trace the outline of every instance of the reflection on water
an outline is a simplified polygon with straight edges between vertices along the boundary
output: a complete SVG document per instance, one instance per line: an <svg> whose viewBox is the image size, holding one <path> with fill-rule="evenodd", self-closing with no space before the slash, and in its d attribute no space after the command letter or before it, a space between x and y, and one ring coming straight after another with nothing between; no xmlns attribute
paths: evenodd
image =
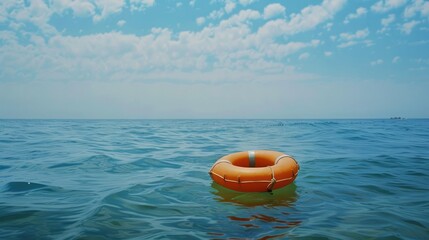
<svg viewBox="0 0 429 240"><path fill-rule="evenodd" d="M293 183L283 188L276 190L272 192L239 192L228 189L214 182L213 181L212 186L216 191L211 192L216 195L215 200L222 202L228 202L248 207L254 207L263 205L267 207L286 206L284 207L292 206L295 201L297 200L298 196L296 192L296 185Z"/></svg>
<svg viewBox="0 0 429 240"><path fill-rule="evenodd" d="M293 183L287 187L270 192L239 192L228 189L214 182L212 184L214 199L221 203L231 203L244 209L240 211L231 212L227 217L226 222L230 223L230 227L237 224L243 229L249 233L249 237L257 239L274 239L287 237L288 233L290 229L299 226L302 221L291 216L290 215L293 210L294 204L298 198L296 191L297 186ZM284 233L279 234L263 235L253 236L250 232L265 228L277 229L276 234L283 229ZM209 233L209 235L222 237L222 233Z"/></svg>

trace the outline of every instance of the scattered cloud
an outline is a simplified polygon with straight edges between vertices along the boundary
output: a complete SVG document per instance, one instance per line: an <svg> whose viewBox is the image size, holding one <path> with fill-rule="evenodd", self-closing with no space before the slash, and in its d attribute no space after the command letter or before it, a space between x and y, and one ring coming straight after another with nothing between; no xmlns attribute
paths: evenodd
<svg viewBox="0 0 429 240"><path fill-rule="evenodd" d="M228 14L232 12L235 8L236 6L235 2L234 2L231 0L226 0L225 6L224 8L226 13Z"/></svg>
<svg viewBox="0 0 429 240"><path fill-rule="evenodd" d="M203 17L199 17L196 19L196 23L199 25L203 25L205 22L205 18Z"/></svg>
<svg viewBox="0 0 429 240"><path fill-rule="evenodd" d="M365 38L369 35L369 31L367 27L366 29L359 30L354 33L342 33L340 34L340 38L345 41L350 41L352 40Z"/></svg>
<svg viewBox="0 0 429 240"><path fill-rule="evenodd" d="M93 16L93 20L96 22L100 21L104 19L108 16L112 14L121 12L126 3L125 0L102 0L97 2L97 11L102 12ZM140 1L134 0L130 0L131 8L131 10L138 10L138 2Z"/></svg>
<svg viewBox="0 0 429 240"><path fill-rule="evenodd" d="M366 29L358 30L354 33L342 33L340 34L338 39L341 43L341 44L337 46L340 48L344 48L348 47L361 43L370 44L370 42L363 40L369 36L369 32L368 28L364 28Z"/></svg>
<svg viewBox="0 0 429 240"><path fill-rule="evenodd" d="M126 23L126 21L124 20L119 20L116 25L120 27L123 27Z"/></svg>
<svg viewBox="0 0 429 240"><path fill-rule="evenodd" d="M389 14L388 17L384 18L381 21L381 25L382 23L383 27L387 27L388 26L392 23L393 23L395 19L395 15L393 14Z"/></svg>
<svg viewBox="0 0 429 240"><path fill-rule="evenodd" d="M292 35L301 32L307 31L314 28L320 24L332 18L334 14L342 8L345 3L345 0L324 0L321 5L311 5L302 9L300 13L291 15L288 21L284 19L277 19L269 21L259 28L258 33L260 37L265 38L265 36L272 37L276 37L286 35Z"/></svg>
<svg viewBox="0 0 429 240"><path fill-rule="evenodd" d="M371 6L371 10L375 12L382 13L387 12L393 9L400 7L406 3L408 1L406 0L381 0Z"/></svg>
<svg viewBox="0 0 429 240"><path fill-rule="evenodd" d="M42 0L35 0L30 2L29 6L25 6L22 2L22 5L15 3L18 5L13 5L11 6L13 10L8 16L15 20L15 21L32 24L42 31L45 34L50 35L54 35L58 33L56 29L52 26L49 23L50 18L54 12L52 8L51 10L46 3Z"/></svg>
<svg viewBox="0 0 429 240"><path fill-rule="evenodd" d="M280 61L288 56L308 48L318 47L322 41L316 39L306 42L293 41L281 42L276 41L278 34L273 32L270 36L263 31L253 31L251 27L252 21L263 18L258 11L250 10L243 10L222 21L217 25L211 25L204 27L200 32L184 31L174 34L170 28L153 28L149 34L140 36L115 32L102 33L79 36L63 36L59 34L50 38L47 42L40 41L30 48L19 45L12 34L2 33L2 39L8 39L12 44L1 51L0 62L9 62L2 68L11 76L31 75L36 79L67 79L71 77L75 80L84 79L89 75L93 79L120 79L124 78L137 80L160 79L174 79L178 76L192 77L190 75L199 76L203 79L211 78L220 72L230 72L232 77L244 74L253 73L255 77L266 74L279 77L294 74L294 67ZM126 25L126 20L119 20L116 25L121 26ZM310 54L301 54L299 59L306 59ZM196 22L202 24L204 18L198 18ZM42 66L50 66L49 69L40 70ZM296 23L307 20L302 16L298 16L302 19ZM37 63L31 59L38 59ZM14 61L5 61L12 58ZM15 65L21 66L18 70ZM295 27L290 25L291 29Z"/></svg>
<svg viewBox="0 0 429 240"><path fill-rule="evenodd" d="M403 24L402 24L400 29L402 33L409 35L412 31L414 27L420 23L419 21L414 20Z"/></svg>
<svg viewBox="0 0 429 240"><path fill-rule="evenodd" d="M252 3L258 1L256 0L239 0L239 3L244 6L246 6L252 4Z"/></svg>
<svg viewBox="0 0 429 240"><path fill-rule="evenodd" d="M225 13L224 9L220 9L218 10L214 10L209 14L208 18L211 19L219 19L223 17Z"/></svg>
<svg viewBox="0 0 429 240"><path fill-rule="evenodd" d="M331 31L333 25L332 21L331 23L327 23L324 27L324 29L328 30L326 31Z"/></svg>
<svg viewBox="0 0 429 240"><path fill-rule="evenodd" d="M150 7L154 6L155 2L155 0L129 0L130 2L130 7L132 11L137 10L137 11L141 11L149 7ZM111 0L114 1L116 0Z"/></svg>
<svg viewBox="0 0 429 240"><path fill-rule="evenodd" d="M92 17L95 22L98 22L113 14L121 13L124 8L128 8L133 11L140 10L151 7L155 4L155 0L108 0L86 1L72 1L68 0L56 1L32 0L28 5L21 1L2 1L0 9L0 22L4 21L7 19L28 22L34 24L45 33L56 33L55 29L48 23L53 14L63 14L67 11L69 11L76 17Z"/></svg>
<svg viewBox="0 0 429 240"><path fill-rule="evenodd" d="M10 29L1 31L0 35L1 61L6 63L6 59L14 59L15 67L24 62L23 69L28 68L22 73L17 73L10 64L8 71L18 75L30 74L30 64L36 64L30 59L39 59L41 66L55 66L45 74L52 76L60 76L62 72L70 71L70 76L79 76L79 69L85 69L95 75L113 76L112 70L137 77L149 73L163 73L164 78L179 73L200 72L215 72L221 69L237 73L241 71L267 72L279 74L286 71L290 73L296 70L287 60L292 54L299 59L315 58L319 55L311 53L311 48L322 48L322 42L330 38L340 49L360 44L368 46L378 44L378 40L370 38L370 27L362 29L351 28L350 32L339 33L334 26L334 15L346 5L346 0L325 0L316 5L309 5L295 12L286 14L286 7L280 3L267 4L258 10L245 8L255 0L229 0L215 1L222 7L194 20L197 28L180 31L172 27L154 28L147 34L126 34L121 32L120 27L129 26L128 19L121 14L126 11L142 11L157 4L154 0L53 1L35 0L26 4L20 1L2 2L0 10L0 22ZM92 18L98 24L113 14L118 17L113 30L78 35L65 33L63 29L56 29L52 23L52 17L55 13L62 17L66 12L74 17ZM404 17L411 19L394 29L406 35L419 30L416 26L424 24L427 20L414 18L420 16L427 17L427 1L417 0L410 0L404 11ZM344 23L368 15L369 8L375 12L386 12L404 5L406 1L400 0L378 1L371 6L358 7L345 16ZM389 30L396 19L395 13L377 17L382 26L381 33ZM333 31L327 36L320 32L307 38L294 38L294 35L303 34L317 28ZM322 56L329 57L334 54L330 51L321 50ZM30 27L36 27L40 32L28 33ZM400 57L392 59L392 63L398 63ZM196 0L188 2L192 7L196 4ZM182 6L182 2L176 2L175 6ZM36 70L39 66L32 65ZM63 66L70 66L66 70ZM35 76L39 75L33 70ZM4 77L5 71L0 75Z"/></svg>
<svg viewBox="0 0 429 240"><path fill-rule="evenodd" d="M400 59L400 57L399 56L395 56L392 60L392 63L398 63Z"/></svg>
<svg viewBox="0 0 429 240"><path fill-rule="evenodd" d="M363 7L359 7L356 11L355 13L350 13L352 14L347 15L346 19L344 20L344 24L348 24L352 19L356 19L367 14L367 9Z"/></svg>
<svg viewBox="0 0 429 240"><path fill-rule="evenodd" d="M429 3L428 1L420 0L414 0L409 6L408 5L404 11L404 16L405 18L409 18L413 17L417 14L420 13L421 16L425 17L429 17Z"/></svg>
<svg viewBox="0 0 429 240"><path fill-rule="evenodd" d="M195 86L217 95L207 84L218 87L226 83L235 89L254 84L256 90L266 86L279 92L297 83L304 84L301 90L293 91L302 94L310 84L315 89L329 82L347 78L349 82L374 84L368 79L377 79L382 76L405 82L409 81L409 70L415 80L427 80L429 65L427 49L429 43L427 39L429 16L429 2L425 0L383 0L369 1L323 0L304 3L300 1L280 2L250 0L170 1L138 0L17 0L0 0L0 90L5 94L13 84L18 90L9 99L0 94L0 105L4 106L18 98L19 89L29 83L35 85L56 84L66 89L69 83L79 86L128 84L146 89L143 95L139 88L131 87L118 90L126 98L130 89L134 90L142 102L151 102L144 94L149 93L159 99L160 88L150 88L161 85L176 94L174 100L183 98L183 92L177 90L178 86L189 90L190 101L182 105L196 102L205 94L196 93ZM303 79L331 79L328 81L290 81ZM329 61L329 64L305 64L310 60L317 62ZM55 92L54 86L43 92ZM372 45L378 46L370 49L363 49ZM402 54L410 50L411 54Z"/></svg>
<svg viewBox="0 0 429 240"><path fill-rule="evenodd" d="M275 4L270 4L265 7L264 10L264 15L263 13L264 19L270 19L279 16L284 16L286 8L282 5L278 3L273 3Z"/></svg>
<svg viewBox="0 0 429 240"><path fill-rule="evenodd" d="M383 64L384 61L380 59L378 59L373 61L369 64L372 66L375 66Z"/></svg>
<svg viewBox="0 0 429 240"><path fill-rule="evenodd" d="M299 59L300 60L304 60L309 58L310 56L311 55L307 52L305 53L300 54Z"/></svg>
<svg viewBox="0 0 429 240"><path fill-rule="evenodd" d="M95 14L96 5L89 1L51 1L51 5L53 10L58 13L61 13L68 9L72 11L74 16L82 17L87 16L91 16Z"/></svg>
<svg viewBox="0 0 429 240"><path fill-rule="evenodd" d="M377 32L382 33L383 33L389 30L390 28L389 29L390 24L392 24L395 20L395 15L393 14L389 14L386 18L382 18L381 21L382 29Z"/></svg>
<svg viewBox="0 0 429 240"><path fill-rule="evenodd" d="M0 31L0 43L2 42L6 44L16 44L18 42L18 38L14 32L10 31Z"/></svg>
<svg viewBox="0 0 429 240"><path fill-rule="evenodd" d="M347 41L349 42L345 42L338 45L339 48L345 48L353 46L359 43L356 41Z"/></svg>

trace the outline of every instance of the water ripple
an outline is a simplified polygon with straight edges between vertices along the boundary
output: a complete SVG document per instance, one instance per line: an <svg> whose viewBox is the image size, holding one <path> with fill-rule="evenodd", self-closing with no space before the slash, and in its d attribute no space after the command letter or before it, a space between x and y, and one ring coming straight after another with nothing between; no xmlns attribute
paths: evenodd
<svg viewBox="0 0 429 240"><path fill-rule="evenodd" d="M390 121L386 120L84 120L0 120L0 239L265 239L424 239L428 237L429 181L429 120ZM224 188L212 182L207 172L212 164L225 154L250 149L272 149L293 155L300 162L301 170L295 183L285 188L268 193L239 193Z"/></svg>

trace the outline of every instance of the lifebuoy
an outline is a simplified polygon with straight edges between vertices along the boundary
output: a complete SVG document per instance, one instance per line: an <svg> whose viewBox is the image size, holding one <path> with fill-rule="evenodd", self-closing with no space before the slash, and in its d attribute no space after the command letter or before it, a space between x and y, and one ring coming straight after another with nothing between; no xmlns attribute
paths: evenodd
<svg viewBox="0 0 429 240"><path fill-rule="evenodd" d="M270 191L287 186L295 180L300 168L298 162L292 157L283 153L275 151L259 150L254 151L240 152L227 155L221 158L215 162L209 172L212 179L217 183L227 188L238 191L245 192L261 192Z"/></svg>

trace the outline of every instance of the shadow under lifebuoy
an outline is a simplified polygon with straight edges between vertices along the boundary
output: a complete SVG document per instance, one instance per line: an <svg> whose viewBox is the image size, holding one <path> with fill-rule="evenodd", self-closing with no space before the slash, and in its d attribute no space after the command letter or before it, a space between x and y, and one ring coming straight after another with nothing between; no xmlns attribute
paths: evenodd
<svg viewBox="0 0 429 240"><path fill-rule="evenodd" d="M213 189L212 194L216 195L215 200L222 202L227 202L249 207L265 205L273 207L278 206L291 206L297 200L298 196L296 192L296 187L295 182L289 185L280 189L275 190L271 192L239 192L232 190L226 188L214 182L213 181L212 186Z"/></svg>

